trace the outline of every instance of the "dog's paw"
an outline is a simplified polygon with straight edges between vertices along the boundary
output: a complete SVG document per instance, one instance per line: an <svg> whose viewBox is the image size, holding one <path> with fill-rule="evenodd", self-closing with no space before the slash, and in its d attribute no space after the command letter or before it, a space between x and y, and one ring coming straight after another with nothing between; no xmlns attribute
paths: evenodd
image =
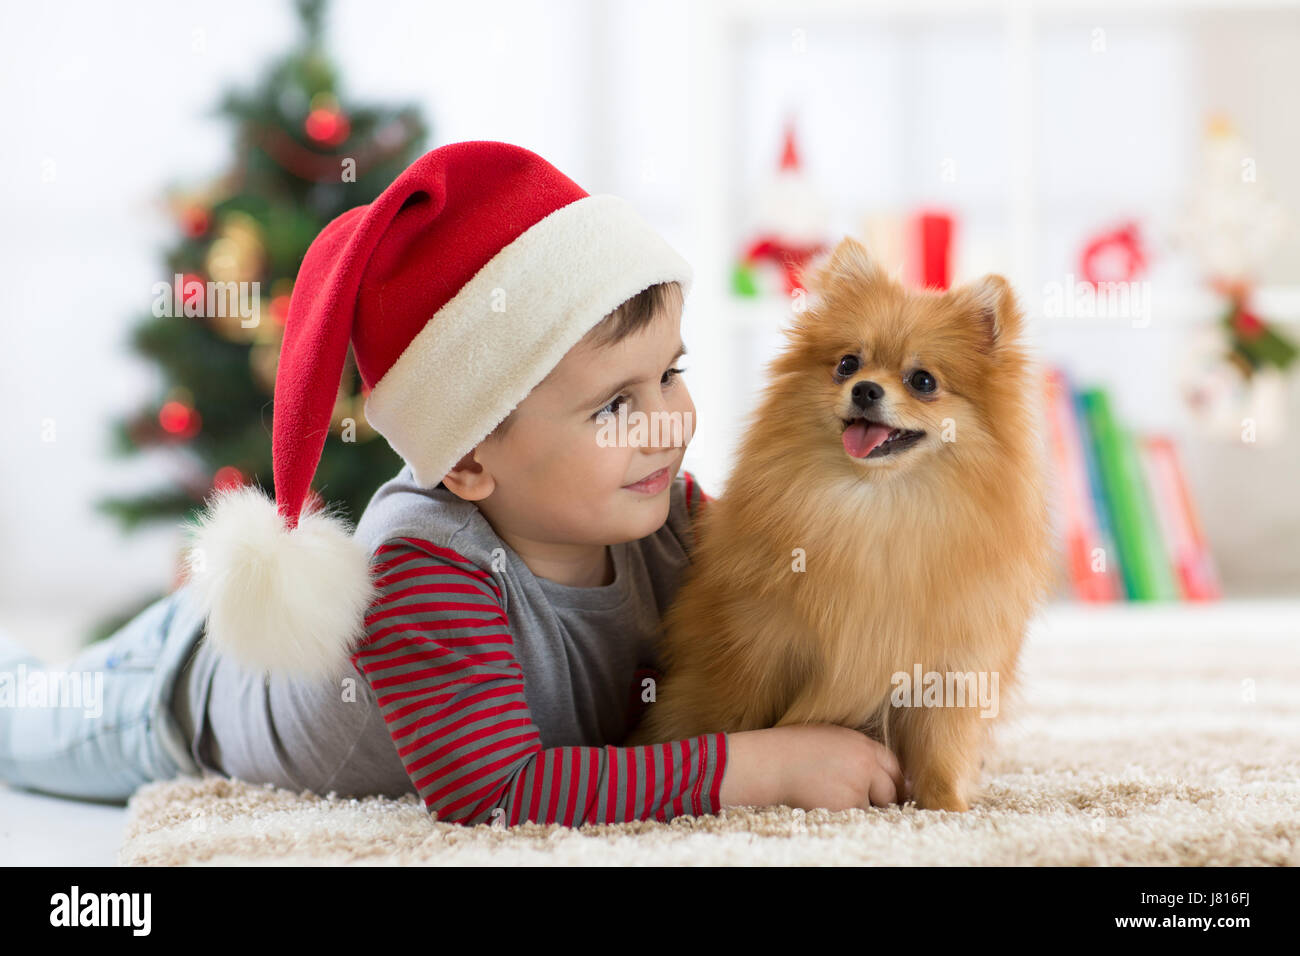
<svg viewBox="0 0 1300 956"><path fill-rule="evenodd" d="M941 810L953 812L969 812L970 806L967 801L956 795L949 795L949 796L933 800L930 805L920 804L923 809L936 810Z"/></svg>
<svg viewBox="0 0 1300 956"><path fill-rule="evenodd" d="M954 788L950 786L918 784L914 787L913 798L919 808L929 810L944 810L954 812L967 812L970 808L969 802Z"/></svg>

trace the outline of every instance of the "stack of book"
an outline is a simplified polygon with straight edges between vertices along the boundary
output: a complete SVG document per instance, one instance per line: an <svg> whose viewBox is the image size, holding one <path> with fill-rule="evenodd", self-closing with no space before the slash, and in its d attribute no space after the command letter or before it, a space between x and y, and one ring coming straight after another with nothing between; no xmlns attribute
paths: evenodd
<svg viewBox="0 0 1300 956"><path fill-rule="evenodd" d="M1100 387L1077 388L1063 368L1050 368L1046 375L1046 412L1057 493L1055 516L1070 583L1077 598L1086 601L1216 600L1221 596L1217 572L1196 512L1175 445L1168 436L1134 433L1115 417L1108 394Z"/></svg>

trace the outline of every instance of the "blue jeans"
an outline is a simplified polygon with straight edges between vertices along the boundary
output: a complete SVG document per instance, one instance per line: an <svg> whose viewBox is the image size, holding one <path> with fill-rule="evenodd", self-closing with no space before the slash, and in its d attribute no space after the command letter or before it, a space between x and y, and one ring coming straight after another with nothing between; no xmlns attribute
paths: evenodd
<svg viewBox="0 0 1300 956"><path fill-rule="evenodd" d="M188 588L184 587L150 605L112 636L91 645L64 668L52 669L0 632L0 780L12 786L83 799L123 803L142 784L183 775L201 776L179 726L170 712L170 702L177 675L202 636L203 617L193 605Z"/></svg>

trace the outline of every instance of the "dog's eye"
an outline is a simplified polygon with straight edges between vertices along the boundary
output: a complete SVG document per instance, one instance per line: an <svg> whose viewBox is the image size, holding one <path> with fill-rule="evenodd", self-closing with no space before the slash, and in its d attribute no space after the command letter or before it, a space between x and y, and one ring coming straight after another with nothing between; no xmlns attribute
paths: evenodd
<svg viewBox="0 0 1300 956"><path fill-rule="evenodd" d="M925 393L932 392L936 389L937 383L933 376L927 370L916 370L909 377L907 381L911 388L919 392Z"/></svg>
<svg viewBox="0 0 1300 956"><path fill-rule="evenodd" d="M854 354L848 354L841 358L836 370L836 376L845 377L851 375L859 369L860 363L859 359Z"/></svg>

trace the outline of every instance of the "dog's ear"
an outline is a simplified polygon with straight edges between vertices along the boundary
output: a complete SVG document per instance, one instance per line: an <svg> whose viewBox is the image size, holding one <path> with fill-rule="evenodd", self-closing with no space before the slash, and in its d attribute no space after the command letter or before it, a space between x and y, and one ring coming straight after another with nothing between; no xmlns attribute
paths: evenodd
<svg viewBox="0 0 1300 956"><path fill-rule="evenodd" d="M1015 340L1020 334L1022 322L1021 311L1013 288L1005 278L996 274L988 274L955 290L959 305L972 311L973 317L985 331L992 346L996 347Z"/></svg>
<svg viewBox="0 0 1300 956"><path fill-rule="evenodd" d="M812 293L825 292L839 281L889 280L890 278L870 254L862 243L850 236L845 236L832 250L824 251L809 261L802 273L807 280L806 284Z"/></svg>
<svg viewBox="0 0 1300 956"><path fill-rule="evenodd" d="M862 243L847 234L838 244L831 254L827 267L830 271L854 278L865 279L885 277L883 271Z"/></svg>

